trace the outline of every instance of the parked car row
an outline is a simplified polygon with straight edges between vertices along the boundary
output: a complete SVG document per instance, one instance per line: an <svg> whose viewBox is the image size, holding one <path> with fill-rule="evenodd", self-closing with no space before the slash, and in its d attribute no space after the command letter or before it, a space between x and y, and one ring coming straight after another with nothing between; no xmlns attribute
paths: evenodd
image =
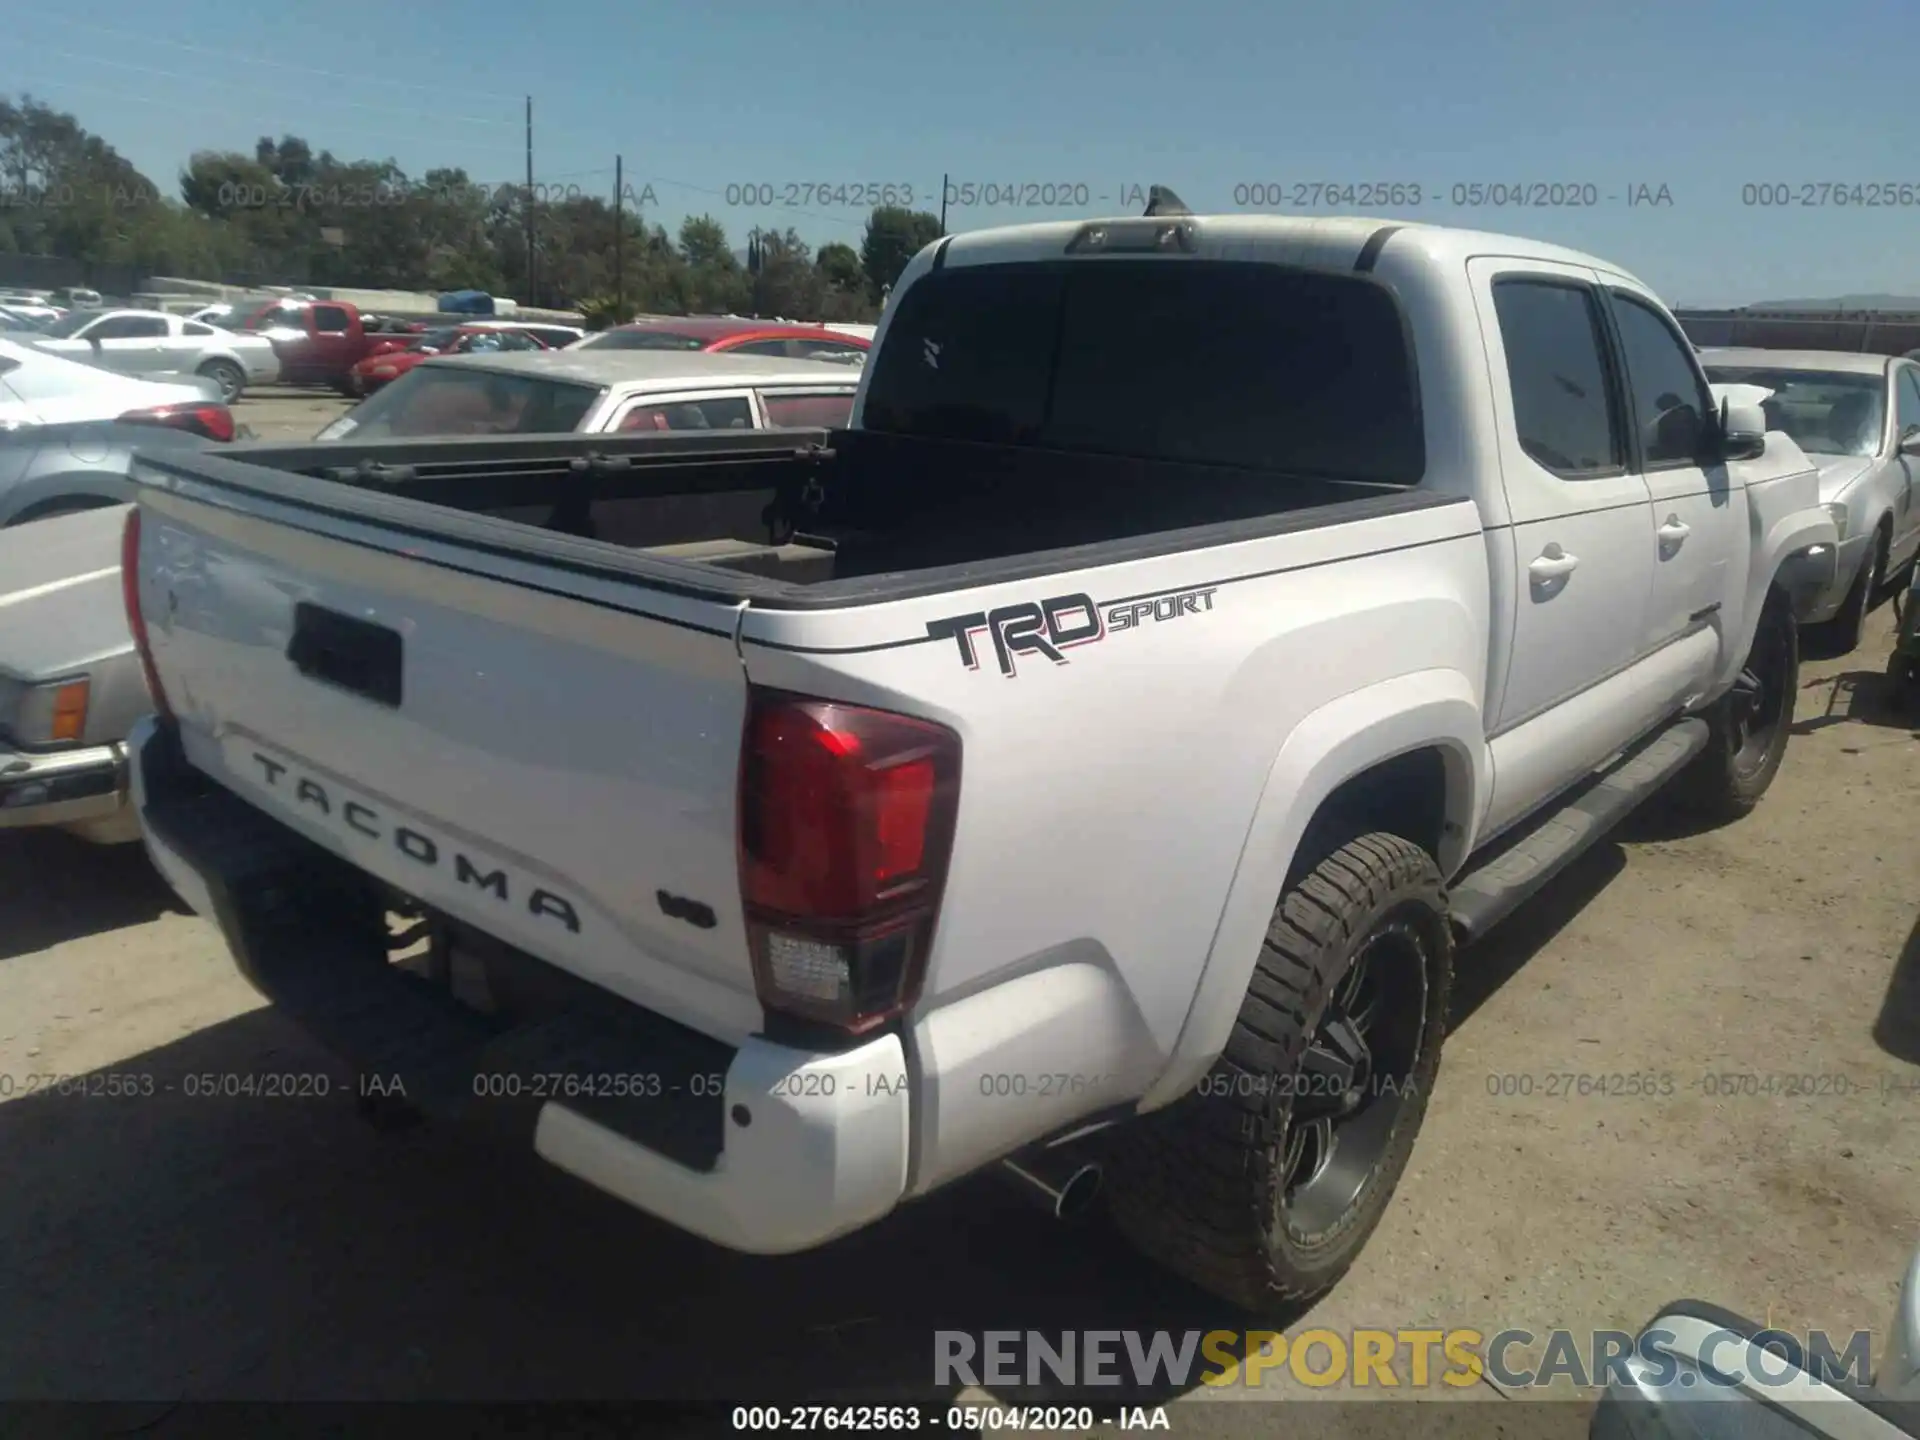
<svg viewBox="0 0 1920 1440"><path fill-rule="evenodd" d="M261 336L235 333L163 311L120 309L103 311L75 310L46 326L28 342L48 352L142 379L198 375L214 384L223 403L234 404L249 384L267 383L280 378L280 361L271 343Z"/></svg>
<svg viewBox="0 0 1920 1440"><path fill-rule="evenodd" d="M315 438L322 441L451 436L833 427L847 422L859 377L836 364L736 355L593 349L583 346L557 352L510 348L504 335L492 348L439 356L386 355L364 363L415 362L362 403L322 429ZM494 337L482 334L469 337L477 343Z"/></svg>
<svg viewBox="0 0 1920 1440"><path fill-rule="evenodd" d="M742 354L796 359L833 360L857 363L865 358L871 339L820 326L767 322L733 318L685 317L670 319L651 319L614 327L581 340L581 348L616 350L653 350Z"/></svg>
<svg viewBox="0 0 1920 1440"><path fill-rule="evenodd" d="M432 356L477 353L508 353L562 349L579 341L587 333L577 328L533 322L485 320L434 328L375 344L367 356L350 369L347 390L361 398L411 370L413 366Z"/></svg>

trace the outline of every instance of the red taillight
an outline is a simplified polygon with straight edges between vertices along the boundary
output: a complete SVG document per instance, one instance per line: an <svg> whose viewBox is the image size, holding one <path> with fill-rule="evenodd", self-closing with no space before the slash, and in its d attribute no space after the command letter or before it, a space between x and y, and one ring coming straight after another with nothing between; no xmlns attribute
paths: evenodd
<svg viewBox="0 0 1920 1440"><path fill-rule="evenodd" d="M121 573L123 600L130 631L141 662L151 699L161 717L171 718L171 711L153 663L148 634L140 602L138 569L141 535L141 510L136 506L129 511L125 524L121 552Z"/></svg>
<svg viewBox="0 0 1920 1440"><path fill-rule="evenodd" d="M743 749L739 803L741 881L757 990L768 1009L834 1025L855 1034L873 1029L914 1003L942 894L957 812L960 741L947 727L889 712L756 689L751 695Z"/></svg>
<svg viewBox="0 0 1920 1440"><path fill-rule="evenodd" d="M234 438L235 425L231 412L225 405L208 403L199 405L169 405L145 408L124 413L118 419L124 423L150 424L185 430L216 441L229 442Z"/></svg>

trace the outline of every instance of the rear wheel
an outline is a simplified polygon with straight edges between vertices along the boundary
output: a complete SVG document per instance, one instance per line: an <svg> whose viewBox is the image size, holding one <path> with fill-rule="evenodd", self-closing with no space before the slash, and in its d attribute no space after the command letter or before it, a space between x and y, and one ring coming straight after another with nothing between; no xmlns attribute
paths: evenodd
<svg viewBox="0 0 1920 1440"><path fill-rule="evenodd" d="M1452 977L1453 943L1443 883L1432 856L1400 836L1374 832L1337 847L1288 890L1275 911L1246 997L1222 1058L1194 1093L1119 1133L1115 1140L1113 1208L1118 1225L1140 1251L1232 1303L1254 1309L1310 1298L1330 1288L1353 1262L1383 1214L1409 1158L1438 1068Z"/></svg>
<svg viewBox="0 0 1920 1440"><path fill-rule="evenodd" d="M1793 719L1798 683L1799 647L1797 626L1783 596L1774 591L1768 595L1748 658L1732 688L1705 713L1710 732L1707 746L1681 779L1681 795L1695 809L1715 819L1732 820L1750 813L1771 784L1783 759Z"/></svg>
<svg viewBox="0 0 1920 1440"><path fill-rule="evenodd" d="M229 361L216 359L203 364L196 372L203 377L212 380L219 386L221 403L231 405L239 399L244 389L246 376L239 366Z"/></svg>

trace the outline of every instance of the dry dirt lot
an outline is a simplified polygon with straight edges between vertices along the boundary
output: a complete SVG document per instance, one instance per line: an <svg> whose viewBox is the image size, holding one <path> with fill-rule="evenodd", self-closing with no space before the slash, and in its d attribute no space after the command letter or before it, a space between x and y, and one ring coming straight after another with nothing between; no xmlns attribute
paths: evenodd
<svg viewBox="0 0 1920 1440"><path fill-rule="evenodd" d="M351 406L352 402L328 390L275 386L254 387L245 393L234 409L237 422L252 429L258 438L284 441L310 439L316 432Z"/></svg>
<svg viewBox="0 0 1920 1440"><path fill-rule="evenodd" d="M207 924L182 912L136 850L100 852L52 835L0 835L0 1084L16 1094L0 1106L0 1396L139 1400L130 1422L170 1436L195 1432L175 1404L209 1398L734 1398L776 1387L946 1400L931 1386L934 1329L1244 1328L1249 1322L1134 1260L1099 1226L1061 1230L989 1181L973 1181L824 1251L772 1260L730 1254L656 1224L541 1166L433 1129L378 1134L354 1117L341 1070L255 1001ZM1912 782L1920 732L1889 704L1880 674L1891 636L1885 608L1860 654L1805 667L1795 737L1779 779L1755 817L1726 830L1692 833L1657 810L1593 852L1489 941L1463 955L1455 1026L1428 1124L1391 1212L1352 1275L1289 1331L1313 1326L1638 1327L1669 1299L1691 1294L1794 1329L1882 1329L1919 1230L1920 1093L1889 1088L1920 1079L1920 838ZM1175 1434L1424 1434L1470 1410L1463 1434L1585 1434L1585 1404L1524 1405L1477 1386L1479 1404L1427 1406L1416 1428L1401 1406L1268 1405L1302 1391L1280 1369L1258 1390L1203 1391L1172 1400ZM185 1077L328 1072L335 1091L323 1099L188 1099ZM21 1094L30 1076L103 1072L153 1077L158 1094L140 1099ZM1855 1094L1711 1096L1701 1077L1723 1074L1846 1076ZM1547 1096L1551 1075L1670 1075L1668 1096ZM259 399L261 412L317 403Z"/></svg>

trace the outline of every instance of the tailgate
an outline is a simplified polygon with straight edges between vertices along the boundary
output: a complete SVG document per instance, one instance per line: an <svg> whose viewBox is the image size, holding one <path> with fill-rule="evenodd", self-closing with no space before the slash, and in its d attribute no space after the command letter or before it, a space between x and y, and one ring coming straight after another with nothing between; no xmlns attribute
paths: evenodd
<svg viewBox="0 0 1920 1440"><path fill-rule="evenodd" d="M412 896L630 1000L737 1045L760 1024L740 906L733 817L746 690L728 602L656 592L646 586L245 494L208 502L178 487L142 493L141 594L155 665L191 763L276 818Z"/></svg>

